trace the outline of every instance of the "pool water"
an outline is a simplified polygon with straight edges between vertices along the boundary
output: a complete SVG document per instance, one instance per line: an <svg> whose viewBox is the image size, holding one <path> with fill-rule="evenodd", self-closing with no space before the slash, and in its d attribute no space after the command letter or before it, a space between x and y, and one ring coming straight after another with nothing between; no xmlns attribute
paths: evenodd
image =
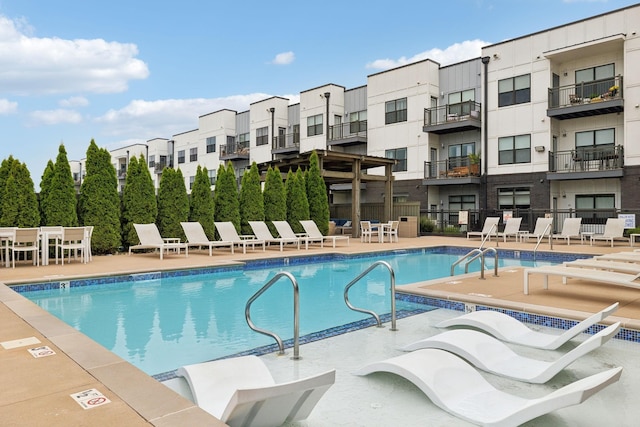
<svg viewBox="0 0 640 427"><path fill-rule="evenodd" d="M197 363L239 353L274 343L273 339L250 330L246 323L244 311L247 300L280 271L287 271L296 278L300 289L300 336L310 334L369 318L368 315L350 310L346 307L343 296L345 286L376 261L383 260L391 265L395 273L397 289L401 291L401 285L448 276L452 265L461 255L401 251L397 253L363 257L338 257L320 262L300 263L298 258L294 265L260 268L222 269L218 272L148 280L125 280L117 283L23 292L24 296L150 375L171 371L185 364ZM252 304L251 317L256 326L273 331L285 340L293 337L293 292L291 283L283 277ZM349 296L351 304L383 314L390 312L390 272L381 265L350 288ZM418 309L419 304L397 300L397 311ZM531 261L500 259L500 266L517 265L534 265ZM471 271L479 269L479 261L470 266ZM487 259L488 268L492 268L493 259Z"/></svg>

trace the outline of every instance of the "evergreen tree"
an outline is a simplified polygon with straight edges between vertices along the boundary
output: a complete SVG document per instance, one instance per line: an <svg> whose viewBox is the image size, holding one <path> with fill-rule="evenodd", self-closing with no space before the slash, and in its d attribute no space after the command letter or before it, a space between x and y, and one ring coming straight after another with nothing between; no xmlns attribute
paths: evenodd
<svg viewBox="0 0 640 427"><path fill-rule="evenodd" d="M299 221L309 219L309 206L306 194L306 186L305 186L303 173L300 166L294 174L290 168L287 178L286 185L287 219L295 233L303 233L304 229Z"/></svg>
<svg viewBox="0 0 640 427"><path fill-rule="evenodd" d="M91 140L87 153L86 168L86 176L81 185L80 206L79 210L81 223L86 226L94 226L91 242L92 252L104 254L115 253L121 245L120 220L120 198L118 194L116 171L111 162L111 155L107 150L98 148L94 140Z"/></svg>
<svg viewBox="0 0 640 427"><path fill-rule="evenodd" d="M138 237L133 226L134 223L142 224L155 223L158 210L154 184L146 164L145 158L141 155L139 163L137 159L134 155L130 160L126 178L125 185L122 197L122 224L123 242L126 247L140 243Z"/></svg>
<svg viewBox="0 0 640 427"><path fill-rule="evenodd" d="M263 202L265 219L273 235L277 235L277 231L271 221L285 221L287 218L287 201L284 183L280 172L277 166L274 170L270 165L266 174L263 195Z"/></svg>
<svg viewBox="0 0 640 427"><path fill-rule="evenodd" d="M53 176L55 167L53 162L49 160L42 175L41 179L40 188L39 201L41 220L42 225L47 225L46 213L47 209L45 208L47 197L49 193L51 185L51 180Z"/></svg>
<svg viewBox="0 0 640 427"><path fill-rule="evenodd" d="M46 220L46 225L55 226L62 226L69 227L78 225L77 210L77 203L75 185L71 172L66 151L63 144L60 144L59 149L50 183L50 187L47 194L44 207L44 212Z"/></svg>
<svg viewBox="0 0 640 427"><path fill-rule="evenodd" d="M189 201L183 175L180 169L165 168L162 174L158 191L158 214L156 222L161 235L164 237L179 237L183 242L185 239L184 231L180 223L188 221L189 215Z"/></svg>
<svg viewBox="0 0 640 427"><path fill-rule="evenodd" d="M241 221L241 234L248 235L254 234L249 224L249 221L264 221L265 217L262 191L261 189L260 176L256 162L253 162L249 171L243 175L241 188L239 198L239 205Z"/></svg>
<svg viewBox="0 0 640 427"><path fill-rule="evenodd" d="M306 186L306 190L309 208L309 218L315 222L323 235L327 235L329 230L329 220L330 214L329 209L329 205L325 182L320 169L318 155L314 149L310 157L310 166L307 171L305 180Z"/></svg>
<svg viewBox="0 0 640 427"><path fill-rule="evenodd" d="M220 222L229 221L233 223L237 231L240 232L240 220L239 201L235 173L232 163L230 162L225 166L221 165L216 183L214 195L215 205L215 221Z"/></svg>
<svg viewBox="0 0 640 427"><path fill-rule="evenodd" d="M10 172L5 181L5 196L0 204L2 205L2 215L0 218L0 226L9 227L38 227L40 224L40 217L37 199L33 183L27 165L13 159Z"/></svg>
<svg viewBox="0 0 640 427"><path fill-rule="evenodd" d="M4 159L0 165L0 218L2 215L2 205L5 198L6 188L6 183L11 171L13 164L18 161L10 155L8 158ZM9 192L7 197L12 196Z"/></svg>
<svg viewBox="0 0 640 427"><path fill-rule="evenodd" d="M191 192L190 203L189 221L200 223L209 239L214 239L215 232L214 221L214 202L207 168L198 166Z"/></svg>

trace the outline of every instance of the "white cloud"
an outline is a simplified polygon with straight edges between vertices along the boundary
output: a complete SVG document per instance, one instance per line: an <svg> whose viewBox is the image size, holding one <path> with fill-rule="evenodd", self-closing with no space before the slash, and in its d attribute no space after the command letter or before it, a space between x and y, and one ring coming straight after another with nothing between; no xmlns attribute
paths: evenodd
<svg viewBox="0 0 640 427"><path fill-rule="evenodd" d="M65 99L59 101L59 105L66 108L71 107L82 107L87 106L89 105L89 101L84 97L78 96L74 96L76 97L72 97Z"/></svg>
<svg viewBox="0 0 640 427"><path fill-rule="evenodd" d="M427 59L431 59L443 65L447 65L482 56L481 55L481 48L491 43L476 39L453 44L444 50L438 48L434 48L430 50L419 53L409 58L403 57L396 59L379 59L367 64L366 68L370 69L385 70Z"/></svg>
<svg viewBox="0 0 640 427"><path fill-rule="evenodd" d="M295 56L294 52L290 51L286 52L280 53L275 56L275 57L271 62L272 64L279 65L287 65L291 63L295 60Z"/></svg>
<svg viewBox="0 0 640 427"><path fill-rule="evenodd" d="M106 93L121 92L127 90L129 79L145 79L149 74L147 66L143 61L135 58L139 53L135 44L108 42L102 39L84 39L66 40L58 38L37 38L30 35L32 31L26 22L19 20L12 20L0 14L0 88L1 92L23 95L46 94L77 92Z"/></svg>
<svg viewBox="0 0 640 427"><path fill-rule="evenodd" d="M17 111L17 106L18 106L17 102L13 102L6 99L0 99L0 115L4 115L14 113Z"/></svg>
<svg viewBox="0 0 640 427"><path fill-rule="evenodd" d="M65 123L76 124L81 122L82 118L81 114L73 110L61 109L54 110L42 110L34 111L29 114L30 122L28 123L32 126L45 125L53 125Z"/></svg>

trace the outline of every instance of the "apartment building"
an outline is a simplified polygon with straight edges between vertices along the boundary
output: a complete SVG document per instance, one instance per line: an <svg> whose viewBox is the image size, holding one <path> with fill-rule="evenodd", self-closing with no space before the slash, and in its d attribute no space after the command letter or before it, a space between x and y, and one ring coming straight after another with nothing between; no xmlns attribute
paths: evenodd
<svg viewBox="0 0 640 427"><path fill-rule="evenodd" d="M252 161L264 166L278 160L294 159L313 150L394 159L392 193L393 201L419 201L421 210L452 212L446 222L455 223L458 210L491 211L530 209L550 210L607 208L614 209L639 209L640 197L635 190L640 176L640 144L635 142L640 135L640 38L636 33L640 24L640 6L636 5L484 47L479 58L445 66L429 59L370 75L365 86L350 88L331 83L301 92L298 104L277 96L251 104L248 111L219 110L199 117L198 129L148 141L145 150L126 147L113 152L117 172L125 172L128 156L144 151L157 186L164 166L181 168L187 189L191 187L198 164L207 168L213 187L217 170L222 162L233 163L238 181ZM357 190L360 202L381 202L389 182L364 179ZM350 204L354 198L352 182L330 183L332 204ZM363 170L363 177L383 176L386 168L379 166Z"/></svg>

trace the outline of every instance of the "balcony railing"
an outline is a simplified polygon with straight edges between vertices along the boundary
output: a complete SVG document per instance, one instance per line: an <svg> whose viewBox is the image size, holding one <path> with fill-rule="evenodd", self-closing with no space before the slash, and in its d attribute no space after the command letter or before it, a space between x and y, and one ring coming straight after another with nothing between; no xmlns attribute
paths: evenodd
<svg viewBox="0 0 640 427"><path fill-rule="evenodd" d="M244 141L242 142L237 142L226 144L220 145L220 159L246 158L249 158L249 141Z"/></svg>
<svg viewBox="0 0 640 427"><path fill-rule="evenodd" d="M300 142L300 133L296 132L277 136L273 138L272 150L280 152L293 151L298 151Z"/></svg>
<svg viewBox="0 0 640 427"><path fill-rule="evenodd" d="M617 76L610 78L584 82L548 89L548 106L547 115L561 120L582 117L622 112L624 108L623 97L623 76Z"/></svg>
<svg viewBox="0 0 640 427"><path fill-rule="evenodd" d="M450 158L446 160L431 162L425 162L424 167L424 179L444 179L470 177L480 177L481 165L481 161L477 160L474 164L469 157L458 157L456 158Z"/></svg>
<svg viewBox="0 0 640 427"><path fill-rule="evenodd" d="M328 141L333 143L348 142L358 142L356 143L366 142L367 136L367 120L362 120L345 123L343 123L329 127L329 132Z"/></svg>
<svg viewBox="0 0 640 427"><path fill-rule="evenodd" d="M462 103L450 104L433 108L427 108L424 112L424 126L432 126L466 120L474 120L479 121L481 117L481 104L474 101L467 101Z"/></svg>
<svg viewBox="0 0 640 427"><path fill-rule="evenodd" d="M162 173L163 169L167 166L165 163L156 163L154 167L154 170L156 174Z"/></svg>
<svg viewBox="0 0 640 427"><path fill-rule="evenodd" d="M623 146L605 146L607 147L581 148L568 151L549 152L549 172L564 172L568 173L575 172L587 172L608 170L621 169L624 165L624 159Z"/></svg>

